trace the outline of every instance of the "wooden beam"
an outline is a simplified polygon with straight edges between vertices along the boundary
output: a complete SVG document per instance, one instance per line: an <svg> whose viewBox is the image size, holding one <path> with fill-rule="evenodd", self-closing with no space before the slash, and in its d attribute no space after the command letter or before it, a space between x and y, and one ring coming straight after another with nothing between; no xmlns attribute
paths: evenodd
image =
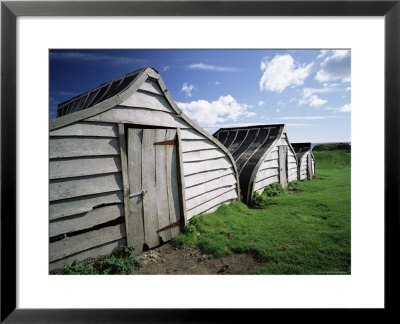
<svg viewBox="0 0 400 324"><path fill-rule="evenodd" d="M129 195L130 191L129 186L129 182L127 162L127 150L125 132L124 124L118 124L119 143L120 153L121 169L123 189L123 197L124 213L126 228L125 226L126 232L126 240L128 246L133 246L133 235L132 230L131 217L129 217L130 212Z"/></svg>

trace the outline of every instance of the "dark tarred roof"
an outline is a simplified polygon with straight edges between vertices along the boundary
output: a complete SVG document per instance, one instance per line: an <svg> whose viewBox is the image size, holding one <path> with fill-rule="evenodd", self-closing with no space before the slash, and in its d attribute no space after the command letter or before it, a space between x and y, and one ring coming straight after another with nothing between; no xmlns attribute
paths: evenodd
<svg viewBox="0 0 400 324"><path fill-rule="evenodd" d="M69 100L59 104L57 110L57 117L65 116L65 115L92 107L97 104L119 94L129 87L134 81L136 77L143 69L140 69L102 84L88 92L77 96Z"/></svg>
<svg viewBox="0 0 400 324"><path fill-rule="evenodd" d="M280 137L283 131L284 124L279 124L275 125L262 125L245 127L229 128L220 128L213 136L217 138L228 150L232 155L236 163L239 175L239 179L242 196L247 201L250 188L252 174L259 161L271 146L277 137Z"/></svg>
<svg viewBox="0 0 400 324"><path fill-rule="evenodd" d="M296 155L298 162L306 152L311 151L311 143L291 143L292 146L295 151Z"/></svg>

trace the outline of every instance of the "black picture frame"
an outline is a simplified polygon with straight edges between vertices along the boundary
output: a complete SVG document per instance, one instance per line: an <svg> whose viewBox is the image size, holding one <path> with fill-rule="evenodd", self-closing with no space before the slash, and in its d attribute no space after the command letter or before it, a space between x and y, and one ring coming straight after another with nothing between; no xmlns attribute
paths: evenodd
<svg viewBox="0 0 400 324"><path fill-rule="evenodd" d="M218 322L235 321L239 312L261 312L261 310L237 310L218 309L213 311L178 309L139 309L16 309L16 199L16 74L16 19L20 16L384 16L385 22L385 180L385 310L394 310L397 306L395 296L397 292L399 277L392 263L397 259L399 242L400 214L399 174L400 78L400 0L390 1L317 1L124 1L79 2L73 1L2 1L1 8L1 202L1 322L10 323L96 323L189 322ZM252 313L251 318L257 315Z"/></svg>

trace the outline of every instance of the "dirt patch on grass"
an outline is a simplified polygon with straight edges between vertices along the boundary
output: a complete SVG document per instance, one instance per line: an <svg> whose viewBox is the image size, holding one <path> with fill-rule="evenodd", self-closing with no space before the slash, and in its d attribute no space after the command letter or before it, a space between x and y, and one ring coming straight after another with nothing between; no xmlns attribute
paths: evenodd
<svg viewBox="0 0 400 324"><path fill-rule="evenodd" d="M255 269L265 264L256 260L252 254L247 253L235 254L219 258L212 258L201 253L199 249L190 247L183 249L175 248L169 242L159 247L143 253L139 257L142 262L141 268L135 270L135 274L175 274L179 275L188 274L203 274L207 275L214 274L243 274Z"/></svg>

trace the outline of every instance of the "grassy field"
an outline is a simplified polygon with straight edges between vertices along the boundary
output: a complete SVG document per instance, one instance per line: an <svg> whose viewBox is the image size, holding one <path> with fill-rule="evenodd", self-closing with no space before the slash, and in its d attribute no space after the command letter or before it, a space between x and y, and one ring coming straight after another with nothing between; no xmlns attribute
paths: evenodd
<svg viewBox="0 0 400 324"><path fill-rule="evenodd" d="M218 257L232 253L249 252L253 253L258 259L266 262L264 267L254 270L251 274L350 274L351 269L350 244L351 240L350 219L350 153L339 150L314 152L316 168L316 178L310 181L295 182L290 185L289 190L275 197L265 197L266 206L260 209L250 208L240 202L236 202L228 206L224 205L214 213L194 217L187 226L185 231L172 241L178 247L197 246L205 253Z"/></svg>

